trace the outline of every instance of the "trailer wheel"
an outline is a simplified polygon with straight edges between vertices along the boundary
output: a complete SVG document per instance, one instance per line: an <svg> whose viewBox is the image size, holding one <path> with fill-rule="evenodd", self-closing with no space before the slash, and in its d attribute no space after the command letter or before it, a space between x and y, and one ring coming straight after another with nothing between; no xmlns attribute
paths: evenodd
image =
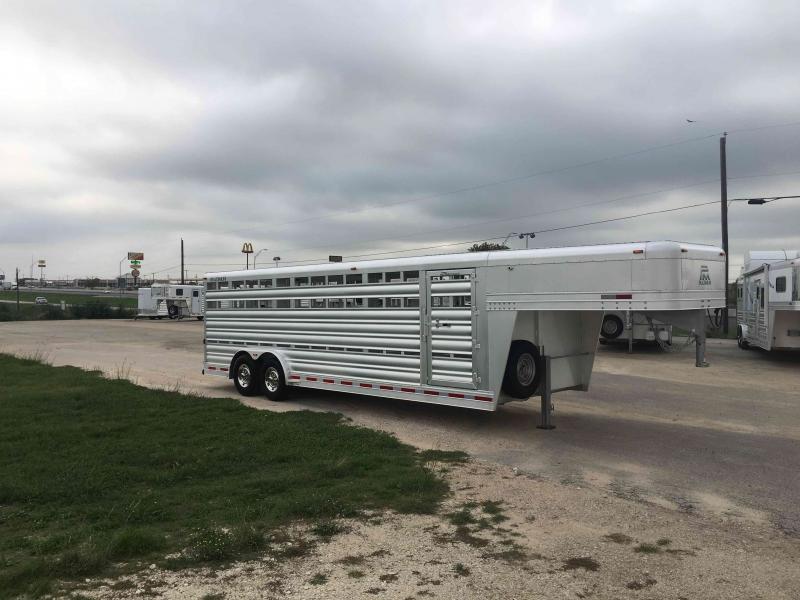
<svg viewBox="0 0 800 600"><path fill-rule="evenodd" d="M259 391L259 385L260 381L258 376L256 364L248 355L241 355L234 363L232 371L232 376L236 389L241 395L248 396L256 395Z"/></svg>
<svg viewBox="0 0 800 600"><path fill-rule="evenodd" d="M749 343L745 340L741 326L737 326L737 344L739 348L745 350L749 348Z"/></svg>
<svg viewBox="0 0 800 600"><path fill-rule="evenodd" d="M178 306L174 304L168 307L168 314L170 319L175 319L180 318L181 314L181 310L179 306Z"/></svg>
<svg viewBox="0 0 800 600"><path fill-rule="evenodd" d="M615 315L606 315L603 320L601 327L601 336L604 338L609 340L618 338L624 330L624 326L621 319Z"/></svg>
<svg viewBox="0 0 800 600"><path fill-rule="evenodd" d="M539 386L542 375L540 352L537 347L528 341L520 340L514 340L511 344L502 386L503 391L514 398L526 399L535 394Z"/></svg>
<svg viewBox="0 0 800 600"><path fill-rule="evenodd" d="M198 316L196 317L198 321L203 321L204 319L204 317L202 316Z"/></svg>
<svg viewBox="0 0 800 600"><path fill-rule="evenodd" d="M263 385L263 392L268 399L274 401L280 401L286 396L287 389L284 372L280 363L274 356L267 356L262 360L260 368L260 380Z"/></svg>

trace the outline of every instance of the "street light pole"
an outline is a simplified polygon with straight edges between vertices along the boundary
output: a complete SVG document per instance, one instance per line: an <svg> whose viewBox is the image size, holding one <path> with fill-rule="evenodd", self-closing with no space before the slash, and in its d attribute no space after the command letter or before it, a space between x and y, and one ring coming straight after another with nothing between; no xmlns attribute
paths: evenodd
<svg viewBox="0 0 800 600"><path fill-rule="evenodd" d="M720 139L720 172L721 194L721 222L722 246L725 256L725 272L724 279L725 303L722 316L723 320L723 332L726 336L729 330L728 317L728 306L729 294L728 290L729 268L728 227L728 210L727 187L726 146L726 139L727 133L726 131Z"/></svg>
<svg viewBox="0 0 800 600"><path fill-rule="evenodd" d="M268 250L268 248L263 248L259 250L259 251L255 253L253 263L253 269L257 268L256 267L256 262L259 255L264 251Z"/></svg>

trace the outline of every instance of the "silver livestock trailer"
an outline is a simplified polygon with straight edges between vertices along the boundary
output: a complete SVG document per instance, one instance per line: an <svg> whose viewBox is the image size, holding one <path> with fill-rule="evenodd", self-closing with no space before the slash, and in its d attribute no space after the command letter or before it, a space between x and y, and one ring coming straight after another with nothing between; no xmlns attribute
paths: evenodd
<svg viewBox="0 0 800 600"><path fill-rule="evenodd" d="M755 346L767 350L785 350L800 349L800 251L781 251L753 251L746 255L741 277L737 281L737 339L740 349Z"/></svg>
<svg viewBox="0 0 800 600"><path fill-rule="evenodd" d="M175 284L165 284L161 285L154 285L148 288L138 288L138 310L136 318L147 317L151 319L161 319L166 317L170 319L181 319L187 317L194 317L202 321L205 307L205 290L203 285Z"/></svg>
<svg viewBox="0 0 800 600"><path fill-rule="evenodd" d="M232 378L240 393L280 399L289 386L326 389L492 411L505 402L542 395L542 427L549 427L551 392L588 389L603 312L610 310L647 310L654 317L697 331L697 365L703 366L705 310L723 306L724 254L717 247L671 242L644 242L612 245L456 254L208 273L203 373Z"/></svg>

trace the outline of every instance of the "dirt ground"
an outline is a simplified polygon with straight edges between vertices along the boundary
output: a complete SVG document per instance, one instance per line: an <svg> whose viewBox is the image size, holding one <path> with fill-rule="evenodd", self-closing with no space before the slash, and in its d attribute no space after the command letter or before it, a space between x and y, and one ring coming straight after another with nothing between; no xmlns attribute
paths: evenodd
<svg viewBox="0 0 800 600"><path fill-rule="evenodd" d="M307 557L287 562L260 561L213 573L169 574L150 571L127 589L108 590L104 598L153 592L171 598L194 598L222 592L226 598L273 597L326 598L364 597L517 598L589 597L609 598L798 598L800 575L800 357L741 350L728 340L709 340L709 369L695 369L692 350L670 354L645 346L628 355L622 346L599 347L590 393L556 394L555 431L537 430L538 401L509 404L492 414L343 394L300 391L281 404L248 398L248 404L268 410L330 410L343 413L356 423L394 433L402 440L423 448L466 450L477 460L448 472L456 493L450 511L469 501L500 500L509 520L488 528L457 532L444 516L408 518L392 515L351 523L352 531L316 548ZM67 321L0 324L0 351L18 353L43 352L54 365L69 364L129 377L143 385L172 388L215 396L238 396L229 381L202 375L202 323L194 322ZM336 562L347 556L364 556L356 566ZM639 543L655 544L656 553L634 551ZM318 573L328 578L317 586L309 581ZM470 574L454 571L459 562ZM478 519L482 508L471 509Z"/></svg>

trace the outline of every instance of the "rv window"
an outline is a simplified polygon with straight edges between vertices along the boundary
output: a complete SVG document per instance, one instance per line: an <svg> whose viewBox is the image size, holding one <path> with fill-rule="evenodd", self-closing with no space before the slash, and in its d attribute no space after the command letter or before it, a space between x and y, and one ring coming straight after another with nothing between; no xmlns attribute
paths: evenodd
<svg viewBox="0 0 800 600"><path fill-rule="evenodd" d="M178 296L183 296L183 288L176 288L175 291L175 295Z"/></svg>
<svg viewBox="0 0 800 600"><path fill-rule="evenodd" d="M325 284L325 276L312 276L311 279L311 285L314 286L324 286Z"/></svg>
<svg viewBox="0 0 800 600"><path fill-rule="evenodd" d="M259 286L263 288L270 287L272 287L272 279L262 279L260 280L259 281Z"/></svg>
<svg viewBox="0 0 800 600"><path fill-rule="evenodd" d="M277 279L276 280L276 287L289 287L290 285L290 279L288 278L279 278Z"/></svg>
<svg viewBox="0 0 800 600"><path fill-rule="evenodd" d="M341 285L343 282L343 276L341 275L332 275L328 276L328 284L331 285Z"/></svg>
<svg viewBox="0 0 800 600"><path fill-rule="evenodd" d="M193 290L192 296L195 297L199 297L199 290Z"/></svg>
<svg viewBox="0 0 800 600"><path fill-rule="evenodd" d="M363 278L362 274L348 274L346 277L346 283L349 284L361 284Z"/></svg>
<svg viewBox="0 0 800 600"><path fill-rule="evenodd" d="M367 275L367 279L368 283L381 283L383 279L383 274L381 273L370 273Z"/></svg>
<svg viewBox="0 0 800 600"><path fill-rule="evenodd" d="M295 281L294 283L296 287L307 286L309 285L309 278L307 277L295 277Z"/></svg>
<svg viewBox="0 0 800 600"><path fill-rule="evenodd" d="M775 286L776 292L781 293L786 291L786 278L785 276L781 276L776 278Z"/></svg>
<svg viewBox="0 0 800 600"><path fill-rule="evenodd" d="M408 281L415 282L419 280L419 271L407 271L403 273L403 277L404 281Z"/></svg>
<svg viewBox="0 0 800 600"><path fill-rule="evenodd" d="M390 272L386 274L385 282L389 283L394 282L398 282L401 280L401 276L400 272Z"/></svg>

